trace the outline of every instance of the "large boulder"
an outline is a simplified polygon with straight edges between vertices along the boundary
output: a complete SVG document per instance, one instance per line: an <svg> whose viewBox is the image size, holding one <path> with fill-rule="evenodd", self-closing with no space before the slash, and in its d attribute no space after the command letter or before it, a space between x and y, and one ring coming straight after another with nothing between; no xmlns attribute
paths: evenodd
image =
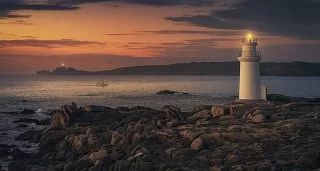
<svg viewBox="0 0 320 171"><path fill-rule="evenodd" d="M211 113L213 117L214 118L225 115L229 115L230 114L230 110L229 108L224 106L220 106L214 105L213 107L212 105L211 112Z"/></svg>
<svg viewBox="0 0 320 171"><path fill-rule="evenodd" d="M266 121L264 120L266 120L264 115L263 114L259 114L252 117L252 122L257 123L262 123Z"/></svg>
<svg viewBox="0 0 320 171"><path fill-rule="evenodd" d="M191 149L198 151L204 149L206 146L205 140L201 137L197 138L193 141L191 145Z"/></svg>
<svg viewBox="0 0 320 171"><path fill-rule="evenodd" d="M109 124L116 121L119 121L121 118L122 117L119 111L116 110L109 107L101 106L92 105L84 107L84 109L87 113L88 111L93 122L98 123L105 124Z"/></svg>
<svg viewBox="0 0 320 171"><path fill-rule="evenodd" d="M200 136L194 140L193 141L191 145L191 149L198 151L199 151L209 146L214 146L212 147L216 146L218 141L220 141L220 134L216 134L214 133L212 134L204 134Z"/></svg>
<svg viewBox="0 0 320 171"><path fill-rule="evenodd" d="M40 138L42 131L43 130L28 130L28 131L21 133L17 138L16 136L15 140L20 141L38 142Z"/></svg>
<svg viewBox="0 0 320 171"><path fill-rule="evenodd" d="M102 160L103 160L108 157L108 151L105 149L101 149L97 151L92 153L91 154L88 158L94 163L97 161Z"/></svg>
<svg viewBox="0 0 320 171"><path fill-rule="evenodd" d="M201 105L203 106L198 106L193 108L193 110L189 113L192 115L196 113L200 112L204 110L211 110L212 106L210 105Z"/></svg>
<svg viewBox="0 0 320 171"><path fill-rule="evenodd" d="M43 133L39 141L39 144L40 150L45 151L49 151L54 148L56 144L57 144L67 136L70 135L74 134L79 132L79 130L74 129L58 130L54 130L50 129L49 131Z"/></svg>
<svg viewBox="0 0 320 171"><path fill-rule="evenodd" d="M113 109L108 107L102 106L93 105L89 105L89 106L84 107L84 110L88 112L96 113L101 112L109 112L111 110L115 110Z"/></svg>
<svg viewBox="0 0 320 171"><path fill-rule="evenodd" d="M198 119L196 120L201 119L202 119L206 120L210 118L212 115L211 116L211 111L209 110L203 110L201 111L200 111L189 117L187 118L189 119L193 119L191 120Z"/></svg>
<svg viewBox="0 0 320 171"><path fill-rule="evenodd" d="M253 106L249 104L233 104L231 105L230 106L230 115L231 115L236 118L240 118L244 116L243 115L247 113L247 111L248 111L254 107L255 106Z"/></svg>
<svg viewBox="0 0 320 171"><path fill-rule="evenodd" d="M78 108L77 107L75 103L71 103L71 105L66 105L62 106L60 110L54 112L52 116L51 121L50 128L53 129L63 129L68 127L72 125L76 122L82 119L82 116L80 115L83 115L82 111Z"/></svg>
<svg viewBox="0 0 320 171"><path fill-rule="evenodd" d="M164 115L165 114L166 119L169 120L184 120L184 118L182 114L181 115L181 111L180 108L179 108L175 106L169 105L167 105L163 107L162 106L161 111Z"/></svg>

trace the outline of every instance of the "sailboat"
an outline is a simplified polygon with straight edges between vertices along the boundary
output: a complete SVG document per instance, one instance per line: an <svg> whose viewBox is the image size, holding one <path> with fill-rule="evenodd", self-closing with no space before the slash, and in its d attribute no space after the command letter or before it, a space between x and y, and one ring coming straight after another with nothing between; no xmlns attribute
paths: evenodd
<svg viewBox="0 0 320 171"><path fill-rule="evenodd" d="M107 61L108 62L106 57L106 63L104 69L104 78L101 82L97 82L96 85L97 86L104 87L109 86L109 82L107 74L107 67L106 69L107 65ZM110 68L110 59L109 61L109 70Z"/></svg>

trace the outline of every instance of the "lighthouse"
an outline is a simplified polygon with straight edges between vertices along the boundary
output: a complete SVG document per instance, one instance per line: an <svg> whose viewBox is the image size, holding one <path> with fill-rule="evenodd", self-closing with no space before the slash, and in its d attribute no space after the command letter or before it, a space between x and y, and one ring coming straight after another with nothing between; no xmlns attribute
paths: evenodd
<svg viewBox="0 0 320 171"><path fill-rule="evenodd" d="M239 101L244 102L253 102L262 101L266 100L266 88L262 87L261 88L260 74L260 70L261 52L257 51L258 40L257 39L252 33L248 33L243 39L242 37L242 50L239 54L238 60L240 61L240 72L239 95Z"/></svg>

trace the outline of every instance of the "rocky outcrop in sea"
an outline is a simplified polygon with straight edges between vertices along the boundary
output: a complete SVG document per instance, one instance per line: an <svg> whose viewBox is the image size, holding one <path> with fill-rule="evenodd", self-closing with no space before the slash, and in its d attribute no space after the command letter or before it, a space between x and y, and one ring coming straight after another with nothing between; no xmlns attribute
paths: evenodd
<svg viewBox="0 0 320 171"><path fill-rule="evenodd" d="M9 171L124 171L128 170L141 171L158 170L162 171L199 170L290 170L299 169L308 170L320 168L320 99L313 99L293 98L277 95L273 95L270 102L262 104L251 104L235 103L223 105L208 105L195 107L191 112L182 112L178 107L169 105L163 107L160 111L140 106L130 108L124 107L112 108L94 105L83 107L79 107L74 103L62 106L60 110L53 111L50 123L46 129L39 131L31 131L21 134L20 138L27 141L40 143L38 153L25 155L21 153L9 165ZM5 153L10 147L0 145L0 152Z"/></svg>

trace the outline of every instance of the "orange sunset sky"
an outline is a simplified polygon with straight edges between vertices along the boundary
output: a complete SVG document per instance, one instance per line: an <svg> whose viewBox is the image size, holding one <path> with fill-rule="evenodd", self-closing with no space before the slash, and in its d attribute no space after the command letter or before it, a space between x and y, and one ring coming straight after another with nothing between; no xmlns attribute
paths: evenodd
<svg viewBox="0 0 320 171"><path fill-rule="evenodd" d="M251 32L254 24L255 35L259 38L259 50L263 51L263 61L294 61L319 62L320 24L318 19L320 3L314 0L271 0L267 2L262 0L201 0L197 1L187 0L104 0L97 0L91 1L87 0L0 0L0 73L32 73L37 70L52 69L65 62L67 66L85 70L101 70L105 57L111 58L112 68L141 65L160 64L167 64L180 62L213 61L234 61L241 47L240 40L246 33Z"/></svg>

